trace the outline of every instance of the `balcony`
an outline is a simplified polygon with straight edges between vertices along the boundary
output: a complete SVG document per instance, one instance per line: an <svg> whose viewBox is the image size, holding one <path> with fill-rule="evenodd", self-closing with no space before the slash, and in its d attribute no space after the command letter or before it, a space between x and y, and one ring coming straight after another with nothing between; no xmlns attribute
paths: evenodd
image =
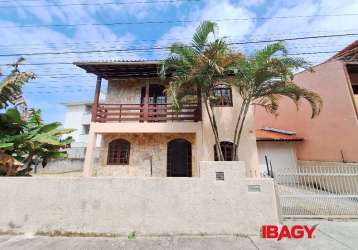
<svg viewBox="0 0 358 250"><path fill-rule="evenodd" d="M166 122L170 121L191 122L196 122L201 121L201 105L197 103L187 103L183 104L181 110L177 111L173 105L168 103L161 104L100 104L93 110L92 121L95 122L105 123L112 122Z"/></svg>

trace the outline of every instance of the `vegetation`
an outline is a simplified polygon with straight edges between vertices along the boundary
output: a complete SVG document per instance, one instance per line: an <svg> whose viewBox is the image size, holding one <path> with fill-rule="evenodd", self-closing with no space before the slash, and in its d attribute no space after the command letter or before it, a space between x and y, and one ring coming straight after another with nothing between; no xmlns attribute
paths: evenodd
<svg viewBox="0 0 358 250"><path fill-rule="evenodd" d="M34 161L42 163L42 166L46 166L48 160L55 158L63 158L67 156L67 152L62 150L67 148L72 141L72 137L61 138L74 130L70 129L61 129L59 128L61 124L56 122L47 124L45 125L41 119L41 112L38 110L31 110L31 115L25 120L22 119L20 113L14 108L6 110L6 113L0 115L0 149L4 150L5 153L14 157L25 164L25 168L20 174L27 174L32 170L31 167Z"/></svg>
<svg viewBox="0 0 358 250"><path fill-rule="evenodd" d="M301 68L309 69L309 65L305 60L288 56L286 47L281 43L275 43L269 45L250 56L246 56L240 53L231 51L224 39L214 37L217 26L214 22L204 21L197 29L189 46L181 43L175 43L169 47L170 54L162 65L161 74L163 78L170 75L170 83L166 91L172 99L175 106L179 109L185 98L199 90L202 94L202 99L211 125L219 160L224 160L221 148L218 127L214 111L215 98L213 89L219 84L226 83L236 89L242 98L236 123L232 141L236 149L238 147L249 108L252 105L259 105L272 113L276 113L279 106L279 100L282 95L294 101L298 107L300 99L306 99L312 107L312 118L318 115L322 107L322 99L315 93L293 83L293 76L295 71ZM232 159L238 160L237 150L234 151ZM209 35L213 35L213 40L209 40Z"/></svg>
<svg viewBox="0 0 358 250"><path fill-rule="evenodd" d="M63 158L67 156L66 151L62 150L68 147L72 141L72 137L66 136L74 130L68 129L59 129L61 124L56 122L47 124L43 123L40 110L31 110L24 113L20 113L17 106L26 102L23 101L19 102L19 100L23 100L21 87L29 80L34 78L34 74L30 72L19 72L18 63L24 60L20 59L16 64L12 65L14 69L8 77L1 81L1 107L5 111L0 114L0 176L5 175L9 176L16 175L28 175L32 169L31 167L35 161L41 162L44 167L49 159L58 158ZM14 107L7 107L12 104Z"/></svg>
<svg viewBox="0 0 358 250"><path fill-rule="evenodd" d="M214 97L213 90L220 80L223 79L225 67L228 65L227 59L228 55L228 47L225 40L215 37L217 26L214 22L204 21L197 29L194 35L190 46L180 43L175 43L170 46L169 50L170 54L163 64L161 71L161 75L164 79L167 75L170 75L170 83L167 89L167 93L172 99L174 105L179 109L182 103L188 95L191 95L197 91L201 91L202 97L202 102L204 103L214 137L219 160L223 160L223 156L220 143L219 133L212 100ZM213 41L208 41L211 34L213 37Z"/></svg>
<svg viewBox="0 0 358 250"><path fill-rule="evenodd" d="M0 81L0 109L3 109L9 106L10 104L15 105L21 104L25 104L22 97L22 86L30 80L35 78L35 75L31 72L20 72L18 68L20 64L24 62L24 58L19 58L16 63L10 65L12 68L10 74Z"/></svg>
<svg viewBox="0 0 358 250"><path fill-rule="evenodd" d="M271 113L276 113L279 107L279 100L281 96L289 97L298 107L300 99L306 99L312 108L312 119L321 112L323 102L319 95L311 91L301 87L293 82L294 72L301 68L310 69L308 64L304 59L291 57L287 56L287 50L282 43L273 43L258 51L251 56L246 57L242 56L236 58L234 62L228 68L226 80L238 91L242 99L233 137L233 142L238 148L246 117L251 104L261 106ZM237 150L234 150L233 160L237 160Z"/></svg>

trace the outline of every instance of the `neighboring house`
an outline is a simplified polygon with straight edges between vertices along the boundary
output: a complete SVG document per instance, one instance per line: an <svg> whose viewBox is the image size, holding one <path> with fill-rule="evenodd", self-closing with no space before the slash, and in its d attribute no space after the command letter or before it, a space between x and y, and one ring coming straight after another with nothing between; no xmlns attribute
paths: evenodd
<svg viewBox="0 0 358 250"><path fill-rule="evenodd" d="M214 140L207 115L200 101L201 93L199 92L187 97L187 101L179 112L174 109L164 91L169 81L161 80L158 74L161 65L161 61L113 61L109 62L78 62L74 64L90 73L97 75L97 81L84 168L84 176L99 175L147 176L169 176L173 177L182 176L199 176L199 161L213 161L215 157L214 152ZM228 86L222 85L214 93L220 97L221 102L216 104L215 111L222 140L222 146L226 159L230 160L231 153L234 147L231 141L236 117L232 114L238 114L241 101L239 94ZM250 110L238 151L242 161L246 161L246 171L248 176L258 176L259 172L253 114ZM102 136L100 158L98 163L94 161L95 142L97 136ZM108 87L105 100L100 102L99 97L102 79L108 80Z"/></svg>
<svg viewBox="0 0 358 250"><path fill-rule="evenodd" d="M283 98L280 103L279 116L269 114L259 107L255 107L255 123L256 129L270 127L284 130L295 131L298 137L304 140L296 144L296 150L297 156L300 161L346 162L358 162L358 115L357 111L358 103L358 40L357 40L337 54L325 62L313 67L314 71L313 73L307 70L296 74L294 78L295 83L318 93L323 98L323 107L322 111L318 117L311 119L311 111L309 105L303 101L298 110L293 102Z"/></svg>
<svg viewBox="0 0 358 250"><path fill-rule="evenodd" d="M85 153L88 141L90 125L91 121L93 101L73 101L62 104L66 107L64 127L69 128L76 129L71 135L75 141L71 145L71 149L68 149L69 158L85 159ZM100 145L100 137L98 137L96 144L98 148Z"/></svg>
<svg viewBox="0 0 358 250"><path fill-rule="evenodd" d="M70 135L73 137L74 141L71 145L71 148L66 149L68 154L68 158L60 160L51 160L45 168L37 167L37 173L44 174L54 174L77 171L82 171L88 139L90 124L91 120L92 106L92 101L74 101L72 102L62 103L66 108L64 126L66 128L71 128L76 130ZM98 138L97 145L100 145L100 138Z"/></svg>
<svg viewBox="0 0 358 250"><path fill-rule="evenodd" d="M265 127L267 128L257 129L256 132L257 148L258 152L260 168L260 173L264 176L269 176L273 177L277 171L282 172L290 172L294 171L297 167L296 145L302 142L302 138L297 137L295 132Z"/></svg>
<svg viewBox="0 0 358 250"><path fill-rule="evenodd" d="M76 130L72 134L74 141L71 145L72 148L85 148L87 145L91 119L92 107L92 101L77 102L76 101L72 102L62 103L66 108L64 126L66 128L71 128Z"/></svg>

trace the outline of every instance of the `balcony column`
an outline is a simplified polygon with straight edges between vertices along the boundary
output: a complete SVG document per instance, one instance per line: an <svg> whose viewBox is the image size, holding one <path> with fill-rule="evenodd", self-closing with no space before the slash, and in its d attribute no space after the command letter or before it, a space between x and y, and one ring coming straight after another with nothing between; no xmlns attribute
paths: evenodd
<svg viewBox="0 0 358 250"><path fill-rule="evenodd" d="M86 149L84 163L83 172L83 176L86 177L91 177L93 173L93 169L95 161L96 153L96 148L97 134L90 128L89 134L89 138Z"/></svg>
<svg viewBox="0 0 358 250"><path fill-rule="evenodd" d="M96 87L95 91L95 95L92 110L92 122L95 122L97 117L97 113L99 102L100 92L101 88L101 84L102 78L101 76L97 76Z"/></svg>
<svg viewBox="0 0 358 250"><path fill-rule="evenodd" d="M144 113L143 118L144 116L144 121L148 121L149 104L149 82L146 82L145 90L144 105Z"/></svg>

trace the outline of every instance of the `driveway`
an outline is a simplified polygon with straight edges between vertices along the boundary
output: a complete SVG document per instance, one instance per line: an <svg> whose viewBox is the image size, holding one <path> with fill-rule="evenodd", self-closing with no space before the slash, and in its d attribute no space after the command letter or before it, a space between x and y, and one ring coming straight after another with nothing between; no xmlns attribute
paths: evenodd
<svg viewBox="0 0 358 250"><path fill-rule="evenodd" d="M4 235L0 236L0 249L5 250L42 250L46 249L57 250L73 250L109 250L116 249L171 250L177 249L194 250L208 249L213 250L218 249L222 250L241 249L247 250L268 249L278 249L301 250L312 249L333 250L358 249L358 221L327 221L321 220L311 221L299 221L286 221L285 224L308 224L310 225L319 224L314 239L289 240L285 239L280 241L263 239L258 235L242 236L226 236L222 235L212 236L172 236L150 237L137 237L133 239L129 239L125 237L112 238L94 237L58 237L34 236L30 234L13 236L9 235Z"/></svg>

